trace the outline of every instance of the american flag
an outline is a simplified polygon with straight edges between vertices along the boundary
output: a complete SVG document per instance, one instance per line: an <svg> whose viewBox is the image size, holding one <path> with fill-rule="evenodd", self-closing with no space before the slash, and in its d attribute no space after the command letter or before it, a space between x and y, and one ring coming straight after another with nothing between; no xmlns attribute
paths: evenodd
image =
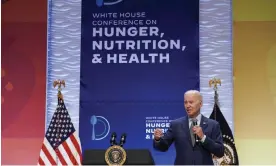
<svg viewBox="0 0 276 166"><path fill-rule="evenodd" d="M58 104L46 133L45 136L39 158L38 165L81 165L82 158L81 149L81 145L77 134L72 122L69 114L65 106L64 101L62 97L58 96Z"/></svg>

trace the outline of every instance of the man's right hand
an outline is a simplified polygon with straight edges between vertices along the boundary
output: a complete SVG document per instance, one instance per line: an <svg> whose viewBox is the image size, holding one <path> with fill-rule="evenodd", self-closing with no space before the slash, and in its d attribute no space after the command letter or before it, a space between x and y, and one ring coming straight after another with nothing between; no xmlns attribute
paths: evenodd
<svg viewBox="0 0 276 166"><path fill-rule="evenodd" d="M157 141L159 141L163 135L162 129L157 128L156 130L155 128L154 135L154 139Z"/></svg>

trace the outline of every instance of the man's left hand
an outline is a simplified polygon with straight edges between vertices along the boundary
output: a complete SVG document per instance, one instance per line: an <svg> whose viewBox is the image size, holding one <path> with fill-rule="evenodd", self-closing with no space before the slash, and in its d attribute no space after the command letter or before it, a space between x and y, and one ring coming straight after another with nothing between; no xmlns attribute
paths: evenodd
<svg viewBox="0 0 276 166"><path fill-rule="evenodd" d="M204 136L204 134L201 127L199 126L194 126L193 129L193 131L201 140Z"/></svg>

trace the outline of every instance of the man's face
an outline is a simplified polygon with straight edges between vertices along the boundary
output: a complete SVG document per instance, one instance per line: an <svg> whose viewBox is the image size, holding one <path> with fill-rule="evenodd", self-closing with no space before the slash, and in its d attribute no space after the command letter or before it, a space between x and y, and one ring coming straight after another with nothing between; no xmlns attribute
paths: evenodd
<svg viewBox="0 0 276 166"><path fill-rule="evenodd" d="M184 106L187 113L189 117L194 118L200 113L200 109L202 106L202 102L200 98L201 97L195 94L186 94L184 97Z"/></svg>

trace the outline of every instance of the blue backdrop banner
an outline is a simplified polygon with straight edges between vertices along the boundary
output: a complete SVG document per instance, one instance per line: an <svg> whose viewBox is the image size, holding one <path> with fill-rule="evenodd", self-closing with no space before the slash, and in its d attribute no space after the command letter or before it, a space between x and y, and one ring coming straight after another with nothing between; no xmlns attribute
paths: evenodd
<svg viewBox="0 0 276 166"><path fill-rule="evenodd" d="M81 72L79 132L83 150L90 149L106 149L110 146L109 142L111 133L116 132L119 138L123 132L127 134L125 149L132 149L146 148L151 150L156 164L173 164L175 154L173 145L167 153L155 151L152 146L153 130L158 127L166 131L171 120L181 117L185 115L183 96L184 92L189 89L199 89L199 0L82 0L82 11L81 58Z"/></svg>

